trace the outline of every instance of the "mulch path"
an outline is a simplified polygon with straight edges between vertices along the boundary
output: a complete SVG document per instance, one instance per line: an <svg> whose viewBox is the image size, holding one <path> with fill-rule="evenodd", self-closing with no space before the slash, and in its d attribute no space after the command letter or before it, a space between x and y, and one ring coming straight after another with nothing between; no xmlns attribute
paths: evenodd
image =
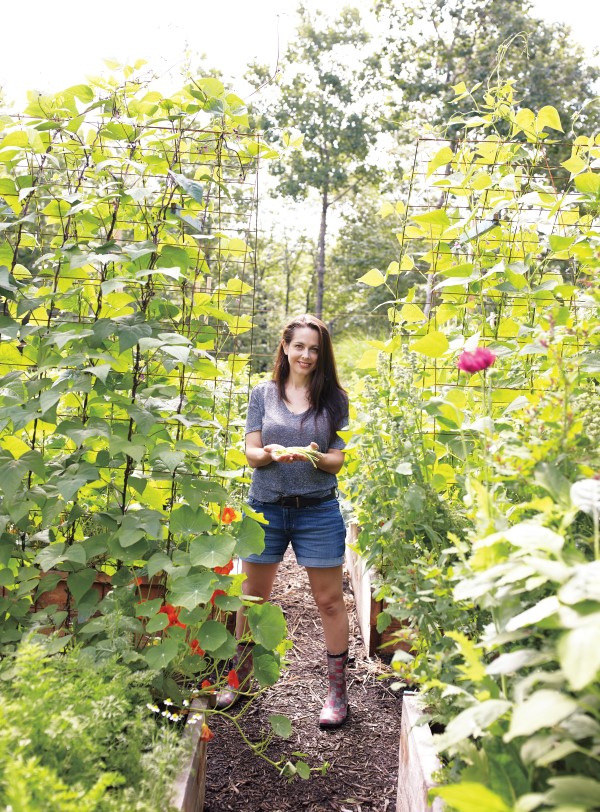
<svg viewBox="0 0 600 812"><path fill-rule="evenodd" d="M291 664L277 684L249 705L240 722L250 740L259 741L261 730L269 730L268 716L272 713L286 714L292 721L294 731L288 740L275 738L267 751L270 758L296 761L295 751L304 753L303 759L313 768L328 762L330 766L325 774L313 773L308 781L295 777L291 782L270 765L254 754L226 719L214 716L209 720L215 736L208 746L205 812L396 812L396 802L401 694L392 692L389 664L378 658L366 655L355 614L353 597L349 582L345 580L345 596L351 624L350 663L347 671L351 714L345 725L334 731L321 731L318 726L318 715L326 694L325 649L319 617L311 595L305 571L296 564L293 554L288 553L280 568L272 600L283 609L294 648L287 654Z"/></svg>

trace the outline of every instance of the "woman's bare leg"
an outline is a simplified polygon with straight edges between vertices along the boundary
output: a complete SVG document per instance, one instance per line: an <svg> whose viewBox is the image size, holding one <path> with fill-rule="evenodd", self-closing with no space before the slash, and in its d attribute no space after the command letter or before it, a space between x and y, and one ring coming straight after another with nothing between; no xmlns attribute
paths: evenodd
<svg viewBox="0 0 600 812"><path fill-rule="evenodd" d="M343 594L343 569L341 565L337 567L325 568L306 567L306 569L314 599L321 617L324 633L326 647L329 654L335 655L348 651L349 622Z"/></svg>

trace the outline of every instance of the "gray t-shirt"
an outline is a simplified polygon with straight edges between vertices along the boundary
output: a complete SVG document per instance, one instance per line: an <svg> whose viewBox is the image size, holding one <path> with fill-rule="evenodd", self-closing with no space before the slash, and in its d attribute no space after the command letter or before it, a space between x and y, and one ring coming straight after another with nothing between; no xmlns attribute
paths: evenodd
<svg viewBox="0 0 600 812"><path fill-rule="evenodd" d="M313 442L317 443L321 451L326 451L330 448L344 449L345 443L338 435L330 443L330 434L326 414L294 414L280 398L276 382L266 381L258 384L251 393L246 424L246 433L261 431L263 445L278 444L285 446L306 446ZM296 461L290 464L273 462L265 466L253 469L249 496L261 502L276 502L280 496L310 495L316 497L324 496L337 485L337 476L314 468L310 461ZM336 430L344 428L348 422L347 413Z"/></svg>

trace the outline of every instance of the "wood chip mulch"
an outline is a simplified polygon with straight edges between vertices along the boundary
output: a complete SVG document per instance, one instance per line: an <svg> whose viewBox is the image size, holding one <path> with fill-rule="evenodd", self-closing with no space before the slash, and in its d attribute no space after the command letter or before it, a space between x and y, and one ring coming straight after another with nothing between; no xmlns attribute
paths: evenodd
<svg viewBox="0 0 600 812"><path fill-rule="evenodd" d="M261 731L269 730L268 716L273 713L285 714L292 720L293 732L289 740L275 738L266 752L270 758L296 761L295 751L305 754L303 758L312 768L328 762L330 766L324 775L312 772L309 781L296 777L290 781L251 751L228 720L214 715L209 721L215 736L208 746L205 812L384 812L395 812L397 784L401 695L390 690L392 679L388 663L377 657L367 657L354 612L354 601L349 582L345 580L345 596L351 624L350 663L347 671L351 714L345 725L334 731L321 731L318 726L319 711L326 695L325 647L319 617L311 595L305 570L296 564L293 554L288 552L279 571L272 600L284 611L293 648L288 654L290 665L276 685L247 706L240 721L247 736L253 741L261 739Z"/></svg>

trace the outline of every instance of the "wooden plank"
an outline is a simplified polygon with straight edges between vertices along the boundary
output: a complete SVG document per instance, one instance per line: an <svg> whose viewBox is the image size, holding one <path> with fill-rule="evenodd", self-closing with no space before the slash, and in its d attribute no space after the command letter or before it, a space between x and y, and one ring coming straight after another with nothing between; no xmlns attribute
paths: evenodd
<svg viewBox="0 0 600 812"><path fill-rule="evenodd" d="M431 732L427 724L418 724L422 714L421 701L417 694L407 691L403 693L399 757L398 786L397 793L396 812L443 812L445 807L441 798L435 798L432 804L428 804L428 790L435 785L432 775L442 767L435 751Z"/></svg>
<svg viewBox="0 0 600 812"><path fill-rule="evenodd" d="M174 783L172 801L172 808L178 812L200 812L204 809L207 743L200 740L201 728L205 718L206 704L204 700L197 699L192 702L188 719L183 735L189 739L191 750ZM195 717L196 721L192 722Z"/></svg>

